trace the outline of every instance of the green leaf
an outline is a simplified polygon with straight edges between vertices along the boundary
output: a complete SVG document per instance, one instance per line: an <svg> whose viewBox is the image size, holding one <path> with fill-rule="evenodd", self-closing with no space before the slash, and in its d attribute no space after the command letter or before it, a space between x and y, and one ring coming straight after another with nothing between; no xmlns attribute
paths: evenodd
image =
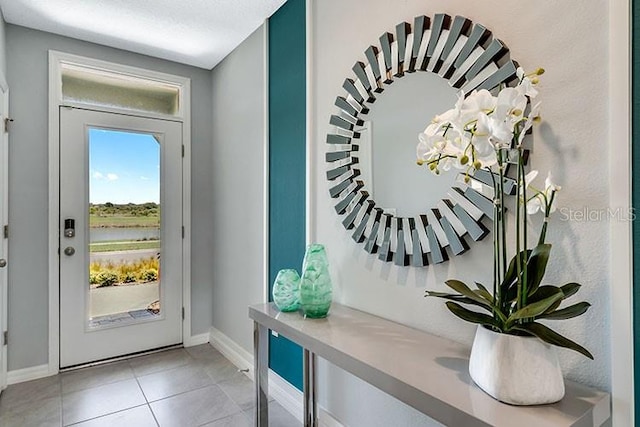
<svg viewBox="0 0 640 427"><path fill-rule="evenodd" d="M563 320L573 318L581 315L585 313L591 305L586 302L581 302L562 309L543 314L538 317L542 319L555 320Z"/></svg>
<svg viewBox="0 0 640 427"><path fill-rule="evenodd" d="M576 283L569 283L559 288L563 291L564 295L564 299L566 299L577 293L581 286L580 284Z"/></svg>
<svg viewBox="0 0 640 427"><path fill-rule="evenodd" d="M489 316L485 314L475 312L467 309L454 302L450 301L446 303L447 308L455 315L461 319L472 323L479 324L496 328L499 330L501 329L498 324L493 317Z"/></svg>
<svg viewBox="0 0 640 427"><path fill-rule="evenodd" d="M587 349L552 330L544 325L533 322L515 326L513 329L525 332L528 332L536 336L542 340L550 344L570 349L576 351L593 360L594 358L592 354Z"/></svg>
<svg viewBox="0 0 640 427"><path fill-rule="evenodd" d="M441 293L441 292L426 291L426 297L434 297L448 300L480 307L492 313L492 308L483 303L480 303L476 301L462 295L456 294Z"/></svg>
<svg viewBox="0 0 640 427"><path fill-rule="evenodd" d="M492 309L492 305L483 298L478 295L465 284L460 281L451 279L446 281L445 280L446 285L463 295L471 299Z"/></svg>
<svg viewBox="0 0 640 427"><path fill-rule="evenodd" d="M500 286L500 292L503 300L507 302L511 302L517 298L517 291L516 287L517 277L517 266L516 262L517 258L517 255L511 259L509 266L502 283ZM524 264L529 257L532 251L530 250L525 251L521 251L519 254L522 264Z"/></svg>
<svg viewBox="0 0 640 427"><path fill-rule="evenodd" d="M550 296L557 294L558 292L562 292L561 288L555 286L549 285L545 285L539 287L536 292L529 296L527 301L531 303L537 302L542 300Z"/></svg>
<svg viewBox="0 0 640 427"><path fill-rule="evenodd" d="M559 292L562 292L561 288L554 286L546 285L544 286L540 286L536 292L528 298L527 302L528 304L544 300L544 299L554 295ZM562 298L557 301L548 308L544 313L549 313L555 310L559 307L562 302L564 298L564 293Z"/></svg>
<svg viewBox="0 0 640 427"><path fill-rule="evenodd" d="M476 286L477 286L478 290L474 291L475 293L483 298L493 305L494 299L490 292L481 284L477 282L475 282Z"/></svg>
<svg viewBox="0 0 640 427"><path fill-rule="evenodd" d="M536 292L544 276L551 249L551 244L538 244L532 251L527 263L527 296L531 295Z"/></svg>
<svg viewBox="0 0 640 427"><path fill-rule="evenodd" d="M533 318L542 314L555 303L562 300L563 296L562 292L558 288L558 292L540 301L529 304L512 314L507 321L507 329L514 324L516 320L529 318Z"/></svg>

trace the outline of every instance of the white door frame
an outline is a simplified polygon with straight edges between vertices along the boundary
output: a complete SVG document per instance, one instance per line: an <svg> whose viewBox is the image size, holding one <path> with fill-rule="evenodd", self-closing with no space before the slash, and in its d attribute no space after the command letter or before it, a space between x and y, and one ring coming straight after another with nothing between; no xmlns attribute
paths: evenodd
<svg viewBox="0 0 640 427"><path fill-rule="evenodd" d="M0 89L2 101L2 108L0 118L0 129L2 144L0 157L3 164L2 170L3 176L1 181L3 188L0 189L0 197L2 197L2 212L0 212L1 227L7 224L8 220L8 132L3 128L5 119L9 118L9 90L7 82L2 72L0 70ZM8 278L6 266L0 274L4 275L4 280L0 282L1 303L0 310L0 333L8 330ZM1 345L0 350L2 356L0 366L0 390L4 389L8 384L7 359L8 355L8 347L2 338L0 340ZM0 235L4 258L8 260L8 239Z"/></svg>
<svg viewBox="0 0 640 427"><path fill-rule="evenodd" d="M48 254L49 252L49 341L48 372L51 376L59 372L60 323L59 318L59 203L60 190L59 186L60 168L59 161L60 149L59 130L60 119L59 106L66 105L88 108L86 104L63 103L61 71L62 64L73 64L98 70L102 70L164 82L179 86L181 95L179 111L177 115L173 116L143 112L139 112L111 107L107 108L91 106L91 109L108 112L122 113L144 117L183 121L183 132L182 136L184 148L182 186L183 195L182 212L184 229L182 269L184 319L182 333L184 346L192 345L191 328L191 113L191 82L189 78L162 73L56 51L49 50L49 151L48 155L49 177Z"/></svg>
<svg viewBox="0 0 640 427"><path fill-rule="evenodd" d="M633 322L633 254L632 221L624 220L632 207L631 181L632 177L631 112L631 36L631 0L610 0L609 33L609 48L610 52L609 71L609 95L610 99L609 116L609 181L610 207L614 213L619 208L620 218L612 217L610 221L610 275L609 279L610 293L610 313L612 418L614 425L634 425L635 411L634 405Z"/></svg>

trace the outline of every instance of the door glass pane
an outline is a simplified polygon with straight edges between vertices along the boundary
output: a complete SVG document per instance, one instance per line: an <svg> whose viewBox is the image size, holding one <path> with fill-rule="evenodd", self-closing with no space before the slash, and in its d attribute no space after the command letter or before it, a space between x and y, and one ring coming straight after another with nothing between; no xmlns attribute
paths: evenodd
<svg viewBox="0 0 640 427"><path fill-rule="evenodd" d="M89 132L89 260L89 319L91 327L103 327L116 326L124 322L153 319L160 315L160 258L161 252L160 229L160 145L154 136L147 134L91 128Z"/></svg>

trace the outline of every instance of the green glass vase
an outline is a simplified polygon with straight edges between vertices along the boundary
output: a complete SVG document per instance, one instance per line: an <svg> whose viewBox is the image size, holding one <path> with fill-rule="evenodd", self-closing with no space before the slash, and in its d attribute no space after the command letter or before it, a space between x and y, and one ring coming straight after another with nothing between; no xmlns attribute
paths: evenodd
<svg viewBox="0 0 640 427"><path fill-rule="evenodd" d="M332 300L332 285L329 273L327 257L324 246L320 244L312 244L307 247L304 259L300 289L300 304L306 318L322 318L327 316Z"/></svg>
<svg viewBox="0 0 640 427"><path fill-rule="evenodd" d="M273 301L280 311L287 312L297 311L299 308L299 299L300 277L297 271L293 269L284 269L279 271L273 284L272 293Z"/></svg>

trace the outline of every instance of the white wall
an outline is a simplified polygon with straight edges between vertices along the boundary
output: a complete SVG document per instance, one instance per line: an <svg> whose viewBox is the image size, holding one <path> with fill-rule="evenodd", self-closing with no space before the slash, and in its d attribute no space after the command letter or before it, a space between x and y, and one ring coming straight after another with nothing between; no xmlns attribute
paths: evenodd
<svg viewBox="0 0 640 427"><path fill-rule="evenodd" d="M215 243L210 259L213 276L213 326L248 351L252 351L252 323L248 317L248 305L263 301L264 278L264 207L263 196L265 143L265 91L265 31L263 26L257 30L219 64L212 72L213 108L213 155L212 159L214 207L210 225Z"/></svg>
<svg viewBox="0 0 640 427"><path fill-rule="evenodd" d="M328 123L331 114L337 114L333 103L356 60L364 60L364 50L386 31L393 32L396 24L402 21L413 22L414 16L444 13L464 16L487 27L510 48L513 57L528 71L541 66L547 70L540 86L544 123L535 130L532 163L544 175L551 169L563 189L559 196L559 206L575 210L608 208L608 36L608 2L603 0L585 3L578 7L573 4L547 0L532 3L491 0L472 2L461 0L369 0L365 8L359 0L324 0L313 2L313 137L313 198L312 235L327 246L333 273L335 299L344 304L471 345L474 327L453 317L439 300L423 298L425 289L444 290L443 280L450 278L491 283L491 239L472 245L471 251L444 265L424 268L399 268L381 263L352 241L335 213L324 175L325 134L333 130ZM556 284L577 281L584 285L579 297L594 305L585 316L557 324L557 330L588 347L596 358L594 362L566 349L558 351L566 377L610 391L609 251L610 239L608 221L563 221L557 214L551 222L548 239L554 246L545 282ZM341 421L348 426L431 425L421 415L335 368L322 364L321 403ZM420 197L419 191L410 197Z"/></svg>
<svg viewBox="0 0 640 427"><path fill-rule="evenodd" d="M192 78L192 88L192 257L192 335L207 333L211 324L212 281L211 254L213 243L211 232L212 205L211 130L211 84L210 71L187 66L12 25L7 25L8 82L11 89L10 110L14 121L10 137L9 159L10 165L10 204L9 221L11 228L10 246L11 260L9 271L9 328L11 339L8 357L9 371L48 363L48 255L47 251L48 185L48 50L51 49Z"/></svg>
<svg viewBox="0 0 640 427"><path fill-rule="evenodd" d="M6 66L6 23L3 16L0 10L0 71L5 78L7 73Z"/></svg>

